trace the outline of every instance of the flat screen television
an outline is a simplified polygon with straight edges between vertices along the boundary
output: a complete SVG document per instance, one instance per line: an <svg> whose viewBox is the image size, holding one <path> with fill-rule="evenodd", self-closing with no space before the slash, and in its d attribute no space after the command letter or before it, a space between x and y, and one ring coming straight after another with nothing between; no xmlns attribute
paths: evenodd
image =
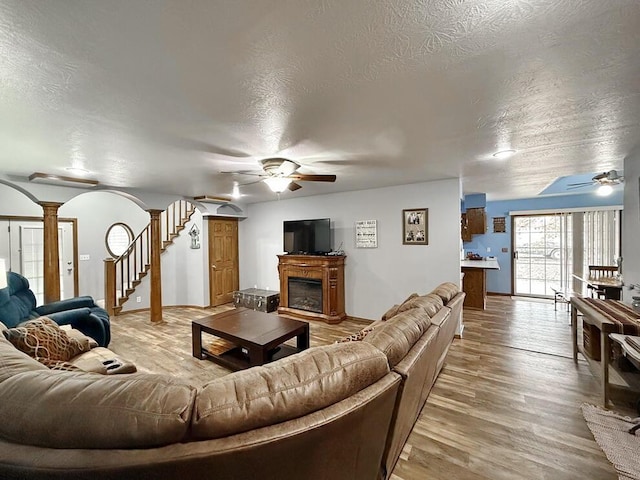
<svg viewBox="0 0 640 480"><path fill-rule="evenodd" d="M283 221L283 227L284 233L283 240L284 251L289 254L298 254L321 255L331 252L331 241L330 218L323 219L299 220Z"/></svg>

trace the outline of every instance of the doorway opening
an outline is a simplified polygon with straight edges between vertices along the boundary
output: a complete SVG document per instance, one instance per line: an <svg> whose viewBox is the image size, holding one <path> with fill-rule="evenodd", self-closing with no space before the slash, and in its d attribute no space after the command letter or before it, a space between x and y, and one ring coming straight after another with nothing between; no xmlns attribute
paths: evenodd
<svg viewBox="0 0 640 480"><path fill-rule="evenodd" d="M0 257L7 259L7 270L22 274L29 282L30 288L36 297L37 305L42 305L44 298L44 232L43 219L36 217L23 217L1 216L0 221L0 251ZM77 232L76 219L69 219L59 218L58 225L59 262L60 277L60 299L72 298L77 295L78 288L77 257Z"/></svg>

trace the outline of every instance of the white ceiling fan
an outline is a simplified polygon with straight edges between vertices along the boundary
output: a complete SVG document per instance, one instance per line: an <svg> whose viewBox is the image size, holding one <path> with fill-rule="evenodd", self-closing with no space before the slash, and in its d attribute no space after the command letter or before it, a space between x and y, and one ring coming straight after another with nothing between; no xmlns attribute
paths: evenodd
<svg viewBox="0 0 640 480"><path fill-rule="evenodd" d="M294 191L303 188L296 182L301 181L328 182L336 182L336 175L322 174L306 174L296 172L302 166L295 161L278 157L264 159L260 161L263 172L249 171L223 172L222 173L259 176L269 187L274 193L280 193L287 189Z"/></svg>
<svg viewBox="0 0 640 480"><path fill-rule="evenodd" d="M580 188L587 186L599 186L597 193L603 196L609 195L613 190L613 185L618 185L624 182L624 177L619 175L615 169L595 175L589 182L584 182L568 184L566 189L570 190Z"/></svg>

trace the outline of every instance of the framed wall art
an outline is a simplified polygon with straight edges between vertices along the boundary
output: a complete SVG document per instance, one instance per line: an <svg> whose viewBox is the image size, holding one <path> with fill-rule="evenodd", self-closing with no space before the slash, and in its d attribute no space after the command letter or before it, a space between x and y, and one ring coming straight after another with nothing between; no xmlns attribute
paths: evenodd
<svg viewBox="0 0 640 480"><path fill-rule="evenodd" d="M377 248L377 220L363 220L355 222L356 238L356 248Z"/></svg>
<svg viewBox="0 0 640 480"><path fill-rule="evenodd" d="M428 245L428 209L425 208L421 209L407 209L403 210L403 228L402 232L404 245Z"/></svg>

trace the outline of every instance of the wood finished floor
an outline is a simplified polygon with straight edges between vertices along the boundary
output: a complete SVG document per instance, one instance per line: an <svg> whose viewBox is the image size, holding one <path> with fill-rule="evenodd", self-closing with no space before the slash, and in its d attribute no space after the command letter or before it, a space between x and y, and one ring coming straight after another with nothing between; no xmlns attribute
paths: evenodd
<svg viewBox="0 0 640 480"><path fill-rule="evenodd" d="M583 359L576 366L571 359L569 314L561 305L555 313L553 303L489 296L486 311L464 311L464 337L454 341L443 369L392 473L391 480L572 479L617 479L616 474L593 439L579 410L582 402L598 404L598 385ZM164 323L151 325L147 313L125 314L112 319L112 350L136 363L142 372L173 374L198 385L229 373L225 368L192 357L190 321L228 308L217 309L169 308L164 310ZM362 321L346 321L336 326L311 321L311 346L327 344L362 327Z"/></svg>

